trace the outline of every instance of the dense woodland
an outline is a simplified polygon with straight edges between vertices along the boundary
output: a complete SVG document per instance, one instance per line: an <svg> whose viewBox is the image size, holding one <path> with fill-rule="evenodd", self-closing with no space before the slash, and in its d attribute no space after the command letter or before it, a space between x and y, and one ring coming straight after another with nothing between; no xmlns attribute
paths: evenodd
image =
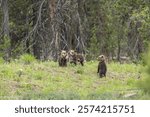
<svg viewBox="0 0 150 117"><path fill-rule="evenodd" d="M150 0L1 0L0 3L1 8L0 11L0 23L1 27L0 32L0 56L4 58L7 61L11 59L16 58L24 53L28 53L34 55L37 59L44 60L57 60L60 50L68 50L73 49L80 53L83 53L87 55L87 59L95 59L99 54L103 54L111 58L115 57L118 61L123 56L129 57L135 61L139 60L141 55L146 49L148 45L150 38Z"/></svg>
<svg viewBox="0 0 150 117"><path fill-rule="evenodd" d="M0 0L0 61L0 99L150 99L150 50L147 52L150 41L150 0ZM87 62L82 66L79 64L71 64L67 61L68 57L66 51L74 49L77 53L75 57L85 54ZM99 78L98 72L101 73L99 69L103 69L97 61L98 55L105 55L102 58L105 69L104 78ZM60 54L61 50L66 50L64 59ZM61 60L64 60L67 67L62 67ZM105 56L108 61L113 59L120 62L107 61L105 66ZM120 64L124 58L130 62L124 62L124 64ZM81 59L75 59L75 61L84 60L83 55ZM106 71L106 64L107 66L107 74Z"/></svg>

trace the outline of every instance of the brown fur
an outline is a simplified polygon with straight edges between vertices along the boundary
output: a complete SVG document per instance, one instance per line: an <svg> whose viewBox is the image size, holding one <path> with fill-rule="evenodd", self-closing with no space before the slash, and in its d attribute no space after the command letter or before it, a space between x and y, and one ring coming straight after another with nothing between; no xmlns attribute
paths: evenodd
<svg viewBox="0 0 150 117"><path fill-rule="evenodd" d="M69 61L72 65L72 63L76 65L78 64L76 63L80 63L83 67L84 65L84 56L82 54L78 53L73 50L70 50L68 53L69 59Z"/></svg>
<svg viewBox="0 0 150 117"><path fill-rule="evenodd" d="M107 68L105 60L105 56L104 55L100 55L98 58L99 61L97 73L99 73L99 75L102 79L102 77L106 77Z"/></svg>
<svg viewBox="0 0 150 117"><path fill-rule="evenodd" d="M68 56L66 51L64 50L62 50L60 54L58 62L59 62L59 66L66 67L67 66L67 62Z"/></svg>

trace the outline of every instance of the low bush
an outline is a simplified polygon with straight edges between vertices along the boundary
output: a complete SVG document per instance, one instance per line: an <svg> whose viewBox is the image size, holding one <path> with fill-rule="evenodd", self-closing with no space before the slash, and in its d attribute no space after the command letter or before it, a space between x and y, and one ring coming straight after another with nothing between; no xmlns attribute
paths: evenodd
<svg viewBox="0 0 150 117"><path fill-rule="evenodd" d="M138 82L138 84L139 88L140 88L146 93L150 94L150 59L149 61L150 55L150 47L147 53L145 53L145 56L143 58L145 67L143 67L143 71L145 72L145 77Z"/></svg>
<svg viewBox="0 0 150 117"><path fill-rule="evenodd" d="M35 58L33 55L27 54L25 54L21 56L20 57L19 61L23 62L25 64L29 64L37 60Z"/></svg>

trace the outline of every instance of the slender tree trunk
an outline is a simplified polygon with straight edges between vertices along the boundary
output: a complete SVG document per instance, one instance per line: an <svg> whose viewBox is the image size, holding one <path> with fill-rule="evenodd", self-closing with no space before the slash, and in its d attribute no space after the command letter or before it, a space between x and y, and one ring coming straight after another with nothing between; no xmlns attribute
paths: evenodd
<svg viewBox="0 0 150 117"><path fill-rule="evenodd" d="M119 36L118 35L118 40L117 47L118 45L117 57L117 61L120 61L120 57L121 49L121 40Z"/></svg>
<svg viewBox="0 0 150 117"><path fill-rule="evenodd" d="M2 4L3 18L3 28L2 26L3 30L3 34L9 38L9 18L8 5L8 1L6 0L2 0Z"/></svg>
<svg viewBox="0 0 150 117"><path fill-rule="evenodd" d="M59 46L60 35L59 31L58 20L57 22L58 16L55 14L57 14L56 10L57 0L48 0L49 12L49 16L50 28L51 38L50 36L51 40L51 47L52 45L51 50L51 56L53 56L54 60L57 60L58 56Z"/></svg>
<svg viewBox="0 0 150 117"><path fill-rule="evenodd" d="M33 8L33 26L34 30L33 37L33 53L37 60L38 58L40 61L41 57L41 48L40 44L41 46L40 39L38 33L38 5L35 5ZM35 0L31 2L36 3L40 1L38 0Z"/></svg>
<svg viewBox="0 0 150 117"><path fill-rule="evenodd" d="M5 51L4 54L4 59L7 61L9 61L11 54L10 42L9 27L9 19L8 4L8 0L2 0L1 7L2 5L3 17L3 23L2 27L3 35L3 41L6 45L7 46L4 51Z"/></svg>

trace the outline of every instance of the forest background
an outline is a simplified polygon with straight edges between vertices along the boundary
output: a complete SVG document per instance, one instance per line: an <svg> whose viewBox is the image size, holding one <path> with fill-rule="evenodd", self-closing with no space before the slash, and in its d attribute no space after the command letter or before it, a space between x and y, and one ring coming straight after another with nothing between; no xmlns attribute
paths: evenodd
<svg viewBox="0 0 150 117"><path fill-rule="evenodd" d="M140 59L141 52L144 52L148 45L150 38L150 9L150 4L149 0L1 0L0 19L1 27L0 32L0 51L1 57L5 58L5 60L12 58L16 58L24 53L28 53L34 55L37 59L44 60L57 60L58 54L62 49L67 50L73 49L78 52L83 53L87 55L89 60L94 59L100 54L103 54L110 58L116 57L119 62L121 56L128 56L132 60L136 61Z"/></svg>
<svg viewBox="0 0 150 117"><path fill-rule="evenodd" d="M0 60L1 65L0 76L1 80L0 83L3 90L1 90L1 99L13 99L9 96L23 96L14 98L17 99L24 99L25 97L29 97L29 99L36 99L40 95L47 97L41 97L42 99L54 99L59 91L65 91L71 86L71 83L75 83L72 88L72 89L76 89L77 93L72 93L75 97L68 96L67 99L102 99L103 95L105 100L115 94L115 99L118 98L123 99L127 94L133 96L138 94L136 99L150 99L148 93L150 88L149 85L150 82L149 77L150 65L149 58L150 54L147 54L148 47L150 40L150 0L0 0L1 9L0 10ZM60 50L69 50L71 49L76 50L77 52L85 54L87 62L86 66L82 68L80 66L74 67L64 68L67 72L58 67L54 61L57 61ZM109 71L107 76L109 79L102 81L104 86L97 88L102 85L95 82L100 82L96 75L97 64L95 61L100 54L104 54L109 60L114 60L121 63L124 59L128 63L123 65L116 63L111 63L108 65ZM141 93L137 87L135 88L135 82L142 78L141 84L137 85L147 93L145 94ZM114 90L121 90L121 92L117 92L117 96L116 98L116 93L103 93L113 89L114 86ZM112 87L109 89L105 83L111 83ZM83 85L78 89L79 82L83 81ZM126 95L127 90L122 92L122 89L131 89ZM65 79L66 83L61 77L66 78L71 78L73 79ZM73 91L70 89L68 94L68 91L66 95L71 95L69 93ZM56 86L63 84L60 89ZM89 71L91 71L91 77L88 76ZM72 76L77 77L75 82ZM124 80L117 80L121 78L122 75ZM53 94L49 98L49 92ZM52 84L47 84L50 80ZM92 93L95 88L95 94ZM32 61L36 61L36 63L32 63ZM65 72L63 77L62 72ZM99 98L100 93L102 97ZM144 55L146 52L146 58ZM24 80L21 80L22 76ZM116 78L114 80L110 78ZM92 85L92 88L88 88ZM142 95L146 96L143 98ZM29 65L24 65L24 63Z"/></svg>

